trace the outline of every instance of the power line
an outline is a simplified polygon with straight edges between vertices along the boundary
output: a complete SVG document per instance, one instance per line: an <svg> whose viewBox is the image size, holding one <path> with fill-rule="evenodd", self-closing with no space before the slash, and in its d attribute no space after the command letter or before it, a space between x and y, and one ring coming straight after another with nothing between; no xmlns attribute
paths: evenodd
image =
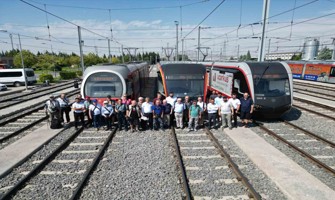
<svg viewBox="0 0 335 200"><path fill-rule="evenodd" d="M203 3L208 1L210 0L201 0L203 1L199 1L182 5L174 6L165 6L147 7L141 7L123 8L111 8L93 7L75 6L62 5L58 4L46 4L46 5L54 7L59 7L72 8L78 9L97 10L108 10L119 11L138 10L146 10L165 9L172 9L176 8L185 7L191 6L196 4ZM41 3L36 1L30 0L30 1L39 4L43 4Z"/></svg>
<svg viewBox="0 0 335 200"><path fill-rule="evenodd" d="M241 29L254 25L258 25L263 21L261 20L258 21L253 23L250 23L242 27L238 27L238 28L233 30L220 35L221 36L218 36L214 38L207 40L203 41L201 44L205 43L211 40L219 38L236 31L239 29ZM308 2L299 6L293 8L276 14L269 17L266 19L270 19L284 14L298 9L306 6L316 2L320 0L314 0L309 2Z"/></svg>
<svg viewBox="0 0 335 200"><path fill-rule="evenodd" d="M43 12L48 13L48 14L53 16L64 21L77 27L81 27L83 29L91 33L99 36L105 39L109 37L107 37L105 36L90 30L90 29L80 26L64 18L54 14L48 11L44 10L43 9L36 6L24 0L19 0L22 2ZM122 44L117 41L113 40L115 42L119 44Z"/></svg>
<svg viewBox="0 0 335 200"><path fill-rule="evenodd" d="M217 10L225 1L226 0L222 0L221 3L218 4L205 18L196 26L187 34L184 36L184 39L190 34L197 28L203 23L201 22L204 22L211 14L215 12L215 10Z"/></svg>

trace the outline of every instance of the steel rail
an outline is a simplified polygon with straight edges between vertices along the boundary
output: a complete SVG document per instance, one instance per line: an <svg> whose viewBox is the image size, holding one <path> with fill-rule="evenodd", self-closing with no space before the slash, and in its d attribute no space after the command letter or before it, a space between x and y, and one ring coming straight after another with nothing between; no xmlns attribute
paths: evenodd
<svg viewBox="0 0 335 200"><path fill-rule="evenodd" d="M31 100L35 98L38 98L49 94L52 93L60 91L66 89L73 87L74 86L67 85L65 86L60 87L62 88L54 88L50 91L46 93L40 94L36 93L34 94L38 94L38 95L26 98L26 99L13 100L13 99L9 101L14 101L14 103L12 104L0 105L0 110L6 108L10 107L16 104L21 103L26 101ZM32 95L30 92L29 95ZM15 99L18 97L14 98Z"/></svg>
<svg viewBox="0 0 335 200"><path fill-rule="evenodd" d="M0 100L0 103L7 102L7 101L11 101L16 98L20 98L26 96L28 96L32 94L36 94L40 92L42 92L59 87L66 86L74 83L72 82L65 82L67 83L58 84L48 87L40 87L38 88L42 88L37 90L33 89L32 92L26 93L21 94L23 93L21 93L17 95L13 95L14 97L7 98ZM12 91L14 92L8 95L4 96L1 97L11 96L9 95L17 93L24 91L24 89L22 90Z"/></svg>
<svg viewBox="0 0 335 200"><path fill-rule="evenodd" d="M303 107L302 106L294 105L294 107L299 108L299 109L307 111L318 115L324 117L334 120L335 120L335 117L324 114L310 109Z"/></svg>
<svg viewBox="0 0 335 200"><path fill-rule="evenodd" d="M285 120L283 120L284 123L289 125L307 134L312 137L313 137L318 140L332 147L333 148L335 148L335 143L333 143L333 142L319 136L305 129L300 127Z"/></svg>
<svg viewBox="0 0 335 200"><path fill-rule="evenodd" d="M9 134L5 136L0 138L0 143L1 143L9 139L10 138L11 138L28 129L45 120L49 117L47 116L45 116L41 118L23 127L18 130L14 131L14 132Z"/></svg>
<svg viewBox="0 0 335 200"><path fill-rule="evenodd" d="M335 170L330 167L324 163L310 155L310 154L301 149L292 143L288 141L282 137L278 135L274 132L270 130L263 125L257 122L253 122L257 125L263 130L274 137L278 139L289 146L290 147L297 151L303 156L307 158L313 162L318 166L321 168L323 168L328 172L329 172L333 175L335 175Z"/></svg>
<svg viewBox="0 0 335 200"><path fill-rule="evenodd" d="M28 181L36 175L62 151L64 149L83 131L83 127L81 127L81 128L77 130L66 140L60 145L50 154L45 158L44 158L42 162L41 162L36 166L25 176L10 189L2 196L1 195L0 200L10 199L12 197L21 189L23 188Z"/></svg>
<svg viewBox="0 0 335 200"><path fill-rule="evenodd" d="M96 156L93 161L88 170L87 169L84 175L84 176L80 182L77 186L70 199L71 200L79 199L81 193L86 184L89 179L90 175L92 174L96 167L98 165L101 158L104 154L111 141L114 137L117 130L117 128L114 128L114 129L107 139L106 140Z"/></svg>
<svg viewBox="0 0 335 200"><path fill-rule="evenodd" d="M182 181L183 187L186 197L187 200L192 200L193 198L189 185L187 176L186 171L182 158L178 141L176 135L174 127L171 127L171 134L173 138L174 143L174 147L176 151L176 155L177 157L178 163L181 173L182 177Z"/></svg>
<svg viewBox="0 0 335 200"><path fill-rule="evenodd" d="M237 180L241 181L248 189L249 194L248 195L249 197L257 200L261 200L262 198L260 195L249 182L249 181L244 175L239 168L231 158L230 156L224 149L217 139L210 130L206 127L205 129L206 133L210 138L213 143L214 141L214 145L219 151L221 156L225 158L226 158L227 162L228 160L229 166L234 172L237 176Z"/></svg>
<svg viewBox="0 0 335 200"><path fill-rule="evenodd" d="M334 87L324 86L320 86L308 84L301 83L295 82L293 83L293 87L294 85L308 87L318 89L326 89L332 91L334 91L335 93L335 89Z"/></svg>
<svg viewBox="0 0 335 200"><path fill-rule="evenodd" d="M304 103L310 104L315 106L325 108L325 109L335 111L335 108L334 108L330 106L325 105L318 103L308 100L297 97L293 97L294 100L296 100L300 101Z"/></svg>
<svg viewBox="0 0 335 200"><path fill-rule="evenodd" d="M333 101L335 97L335 95L331 95L323 93L313 91L303 90L300 91L296 89L297 90L293 90L294 93L298 93L314 97L323 99ZM328 97L324 97L318 96L318 95L323 95ZM333 97L334 98L329 98L329 97ZM315 95L315 94L319 94L317 95Z"/></svg>
<svg viewBox="0 0 335 200"><path fill-rule="evenodd" d="M46 100L44 100L39 102L38 102L26 108L23 108L19 110L3 115L0 116L0 120L4 119L5 118L9 117L10 119L3 121L5 122L0 122L0 126L11 121L15 120L20 117L31 113L43 108L44 108L45 104L44 104ZM80 92L76 89L71 91L65 94L68 96L71 96L76 94ZM17 116L19 117L11 117L14 113L18 113L19 112L25 113L22 115ZM27 108L30 111L26 112ZM58 97L60 96L56 96L54 97ZM29 109L33 108L32 109L32 110Z"/></svg>

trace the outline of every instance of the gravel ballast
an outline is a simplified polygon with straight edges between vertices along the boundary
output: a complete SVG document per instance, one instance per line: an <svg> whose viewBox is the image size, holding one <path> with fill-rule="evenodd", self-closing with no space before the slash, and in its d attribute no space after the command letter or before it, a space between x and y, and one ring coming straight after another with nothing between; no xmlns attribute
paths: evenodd
<svg viewBox="0 0 335 200"><path fill-rule="evenodd" d="M320 168L313 163L302 156L296 151L290 148L283 143L275 139L271 136L265 133L264 131L257 127L253 127L252 130L268 142L286 155L298 164L311 174L317 178L322 182L335 191L335 178L326 171ZM317 118L313 115L307 112L302 112L294 108L288 113L283 118L312 132L330 140L334 141L334 133L332 132L334 128L333 124L329 122L323 118ZM293 142L300 147L311 153L319 153L319 146L315 145L321 142L310 142L306 143L298 142ZM278 123L282 122L263 122L266 127L278 127ZM334 163L334 159L321 160L328 164ZM282 129L283 134L291 134L292 130ZM329 148L325 150L327 151L324 151L325 155L328 155ZM297 139L297 136L294 136L290 139ZM315 148L315 151L312 149Z"/></svg>
<svg viewBox="0 0 335 200"><path fill-rule="evenodd" d="M178 179L178 174L169 144L169 131L162 132L158 131L154 132L150 131L130 133L132 132L117 132L104 157L88 181L88 185L84 188L81 199L182 199L182 193Z"/></svg>

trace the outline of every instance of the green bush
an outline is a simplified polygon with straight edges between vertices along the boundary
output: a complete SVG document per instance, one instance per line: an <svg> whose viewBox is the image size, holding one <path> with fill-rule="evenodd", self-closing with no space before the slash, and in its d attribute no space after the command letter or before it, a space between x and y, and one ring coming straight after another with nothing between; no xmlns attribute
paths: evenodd
<svg viewBox="0 0 335 200"><path fill-rule="evenodd" d="M40 74L39 77L39 81L43 83L44 82L46 81L44 80L49 80L49 82L53 82L54 80L53 76L50 74Z"/></svg>
<svg viewBox="0 0 335 200"><path fill-rule="evenodd" d="M83 73L82 71L76 71L77 76L80 77L84 74Z"/></svg>
<svg viewBox="0 0 335 200"><path fill-rule="evenodd" d="M77 78L77 76L76 72L70 71L63 71L59 72L61 79L66 80Z"/></svg>

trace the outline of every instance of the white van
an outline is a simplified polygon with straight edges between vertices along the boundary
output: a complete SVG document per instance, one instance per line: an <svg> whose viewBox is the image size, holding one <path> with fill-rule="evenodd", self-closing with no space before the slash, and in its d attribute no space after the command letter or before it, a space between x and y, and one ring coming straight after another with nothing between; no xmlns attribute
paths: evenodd
<svg viewBox="0 0 335 200"><path fill-rule="evenodd" d="M25 82L23 74L23 70L22 68L20 69L0 69L0 83L6 84L12 86L10 85L18 86L25 85ZM33 69L27 68L25 69L27 80L28 85L38 82L36 80L36 77Z"/></svg>

